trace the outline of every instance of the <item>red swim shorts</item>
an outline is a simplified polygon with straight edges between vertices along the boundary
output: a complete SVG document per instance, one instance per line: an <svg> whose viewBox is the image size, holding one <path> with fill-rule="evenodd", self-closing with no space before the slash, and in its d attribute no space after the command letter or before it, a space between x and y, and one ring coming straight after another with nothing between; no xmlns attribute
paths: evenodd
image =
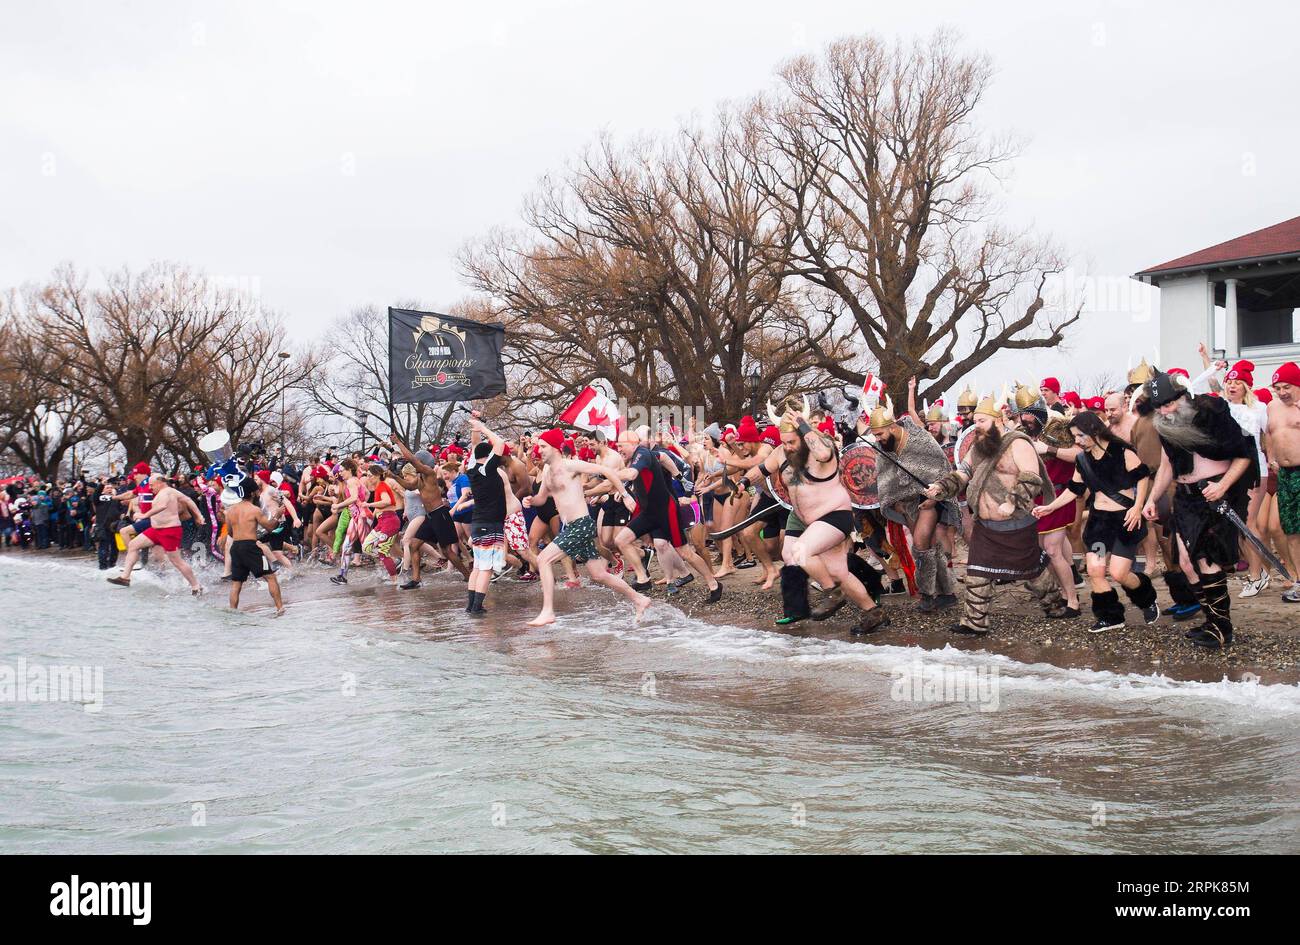
<svg viewBox="0 0 1300 945"><path fill-rule="evenodd" d="M167 552L177 551L180 546L183 531L180 525L162 528L150 527L144 532L144 536Z"/></svg>

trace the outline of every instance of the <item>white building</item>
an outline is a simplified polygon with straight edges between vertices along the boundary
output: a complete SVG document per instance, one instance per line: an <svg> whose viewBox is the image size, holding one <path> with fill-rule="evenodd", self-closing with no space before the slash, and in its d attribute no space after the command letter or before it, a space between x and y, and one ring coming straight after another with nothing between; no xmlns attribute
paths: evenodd
<svg viewBox="0 0 1300 945"><path fill-rule="evenodd" d="M1196 346L1204 340L1209 348L1222 348L1229 362L1242 358L1254 361L1256 386L1267 386L1276 366L1287 361L1300 361L1300 216L1135 273L1134 278L1157 287L1160 293L1160 367L1186 367L1194 376L1201 370Z"/></svg>

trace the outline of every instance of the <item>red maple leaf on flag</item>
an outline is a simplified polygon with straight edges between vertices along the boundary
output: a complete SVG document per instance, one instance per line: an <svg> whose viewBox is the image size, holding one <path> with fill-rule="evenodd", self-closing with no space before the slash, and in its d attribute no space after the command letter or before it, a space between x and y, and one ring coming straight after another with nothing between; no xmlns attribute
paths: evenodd
<svg viewBox="0 0 1300 945"><path fill-rule="evenodd" d="M610 419L607 413L602 410L598 412L596 407L591 407L587 414L587 420L590 425L594 427L603 427L610 425Z"/></svg>

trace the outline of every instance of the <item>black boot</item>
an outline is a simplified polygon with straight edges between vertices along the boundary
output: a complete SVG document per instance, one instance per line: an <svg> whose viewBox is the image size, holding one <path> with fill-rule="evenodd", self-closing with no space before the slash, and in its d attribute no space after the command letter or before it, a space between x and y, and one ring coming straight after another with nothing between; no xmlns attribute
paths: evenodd
<svg viewBox="0 0 1300 945"><path fill-rule="evenodd" d="M780 572L781 593L783 605L783 617L775 621L779 625L788 625L810 617L807 574L802 568L792 565L784 565Z"/></svg>
<svg viewBox="0 0 1300 945"><path fill-rule="evenodd" d="M1147 624L1155 623L1160 617L1160 611L1156 602L1156 592L1149 577L1144 572L1135 574L1139 582L1138 587L1131 589L1124 587L1125 594L1133 605L1142 612L1144 619Z"/></svg>
<svg viewBox="0 0 1300 945"><path fill-rule="evenodd" d="M1198 596L1184 573L1180 570L1163 572L1163 577L1174 604L1162 612L1166 615L1170 616L1179 621L1188 619L1200 611L1201 605L1198 600Z"/></svg>
<svg viewBox="0 0 1300 945"><path fill-rule="evenodd" d="M1101 593L1094 591L1091 596L1091 605L1096 621L1089 630L1095 634L1106 630L1119 628L1124 626L1123 607L1115 590L1111 589Z"/></svg>
<svg viewBox="0 0 1300 945"><path fill-rule="evenodd" d="M1230 617L1230 597L1226 572L1217 572L1212 574L1200 575L1200 591L1203 611L1206 617L1205 624L1185 635L1194 645L1209 649L1219 649L1232 644L1233 628Z"/></svg>

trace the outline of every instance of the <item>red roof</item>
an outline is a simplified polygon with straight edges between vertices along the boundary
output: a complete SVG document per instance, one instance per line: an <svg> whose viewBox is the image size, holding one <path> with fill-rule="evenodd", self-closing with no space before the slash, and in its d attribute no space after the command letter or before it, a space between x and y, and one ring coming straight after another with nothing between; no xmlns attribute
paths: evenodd
<svg viewBox="0 0 1300 945"><path fill-rule="evenodd" d="M1151 274L1172 270L1185 270L1211 267L1233 262L1295 254L1300 255L1300 216L1256 231L1140 271L1137 275Z"/></svg>

